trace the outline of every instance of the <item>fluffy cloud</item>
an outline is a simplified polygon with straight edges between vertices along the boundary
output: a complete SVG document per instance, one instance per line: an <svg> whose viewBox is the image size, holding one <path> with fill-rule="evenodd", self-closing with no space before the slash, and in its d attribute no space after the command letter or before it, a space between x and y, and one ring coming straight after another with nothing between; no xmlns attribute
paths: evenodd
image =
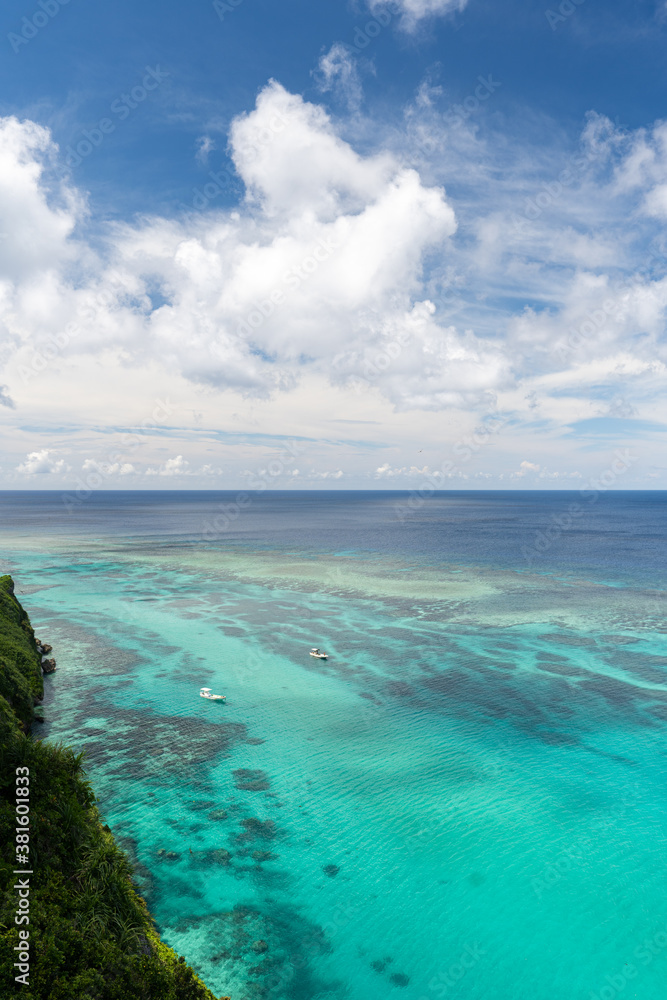
<svg viewBox="0 0 667 1000"><path fill-rule="evenodd" d="M540 465L532 463L525 460L521 462L520 469L518 473L516 473L517 478L521 478L525 477L528 473L532 472L536 473L540 472Z"/></svg>
<svg viewBox="0 0 667 1000"><path fill-rule="evenodd" d="M57 388L59 374L98 358L113 371L151 372L152 383L185 380L202 398L229 390L253 400L295 398L305 386L317 386L317 393L356 391L366 407L360 422L372 424L388 400L395 411L448 412L431 426L433 435L456 442L461 432L450 426L449 413L464 413L472 422L486 412L511 414L515 424L566 440L562 431L577 421L608 417L667 419L663 403L666 362L667 275L661 245L667 202L667 125L624 133L600 116L591 115L575 149L558 143L540 149L520 135L513 143L482 126L487 103L454 120L442 90L422 88L399 133L353 115L354 135L364 135L364 153L344 137L351 122L333 122L325 110L272 82L259 95L254 109L232 121L229 148L246 195L235 209L98 226L90 243L80 235L88 219L85 197L56 176L58 152L45 128L11 118L0 121L0 225L7 237L0 245L0 355L8 388L0 393L3 420L10 419L9 399L20 407L29 389L36 409L43 404L32 381L39 375L46 395ZM183 456L182 437L169 443L171 458L162 465L162 450L140 457L148 476L218 475L209 460L217 451ZM369 462L367 476L420 476L408 452L391 463ZM325 87L346 76L341 53L331 50L320 67ZM41 440L22 443L20 455L35 448L20 468L63 461L41 450ZM532 447L524 441L504 467L508 477ZM404 4L405 12L435 13L435 4ZM114 459L115 475L131 475L129 463ZM310 411L303 395L293 429ZM328 467L337 470L341 460L333 454Z"/></svg>
<svg viewBox="0 0 667 1000"><path fill-rule="evenodd" d="M145 474L149 476L155 475L171 477L180 476L191 475L189 468L189 462L184 459L182 455L179 455L166 461L163 465L158 468L148 468Z"/></svg>
<svg viewBox="0 0 667 1000"><path fill-rule="evenodd" d="M54 163L57 152L48 130L30 121L21 122L15 117L0 118L0 216L2 228L0 243L0 279L5 293L10 290L9 282L19 279L29 289L31 281L51 272L53 268L75 258L78 249L71 239L77 219L84 216L84 202L76 191L63 185L56 188L48 199L44 177Z"/></svg>
<svg viewBox="0 0 667 1000"><path fill-rule="evenodd" d="M377 353L401 331L411 331L424 281L424 260L435 246L442 248L457 229L454 213L441 187L424 185L419 174L390 153L362 156L340 138L324 110L272 83L260 94L254 111L235 120L231 129L231 153L247 192L244 212L214 213L177 220L154 219L114 227L108 236L106 259L66 238L82 215L82 200L70 191L68 204L80 214L65 218L37 184L41 172L33 158L37 136L41 153L55 154L44 131L12 121L8 156L13 156L15 172L31 161L30 214L42 213L42 229L59 235L60 243L41 265L38 288L17 282L10 287L2 310L10 343L29 343L45 353L67 338L63 352L119 350L136 364L157 356L163 365L197 382L259 394L292 387L305 365L338 378L354 375L352 360L359 343ZM454 329L440 332L434 322L411 350L407 398L402 400L397 371L391 385L382 378L377 383L399 402L438 399L447 366L460 362L456 382L463 393L496 381L496 360L488 377L471 370L485 359L485 348L469 333L460 338ZM420 356L429 366L429 382L418 387ZM158 289L164 303L152 308L151 289ZM348 359L334 371L333 360L343 355ZM74 255L80 272L72 279Z"/></svg>
<svg viewBox="0 0 667 1000"><path fill-rule="evenodd" d="M47 449L33 452L27 455L25 462L17 468L17 472L22 475L55 474L63 473L69 469L64 459L56 459L53 452Z"/></svg>
<svg viewBox="0 0 667 1000"><path fill-rule="evenodd" d="M136 474L137 470L133 464L116 462L112 463L100 463L93 459L86 459L83 463L82 467L84 472L89 472L98 473L106 477L113 478L118 476L122 477Z"/></svg>

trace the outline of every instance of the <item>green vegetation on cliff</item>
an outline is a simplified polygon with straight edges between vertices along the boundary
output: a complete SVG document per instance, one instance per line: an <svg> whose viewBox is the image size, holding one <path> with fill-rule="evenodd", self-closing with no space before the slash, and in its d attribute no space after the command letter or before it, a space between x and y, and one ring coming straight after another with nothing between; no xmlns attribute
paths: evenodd
<svg viewBox="0 0 667 1000"><path fill-rule="evenodd" d="M33 704L43 696L40 659L28 617L14 595L11 577L0 577L0 994L3 1000L198 1000L216 1000L186 964L159 939L145 903L133 886L131 865L106 826L101 824L93 792L85 778L82 756L71 749L32 737ZM29 932L29 982L17 984L19 929L15 921L19 901L17 863L17 773L28 775L29 803L29 923L20 926Z"/></svg>
<svg viewBox="0 0 667 1000"><path fill-rule="evenodd" d="M33 707L35 700L41 700L43 693L43 683L40 665L41 659L36 647L33 631L26 613L14 596L14 589L11 576L0 577L0 712L3 741L6 727L12 732L19 724L24 730L28 731L34 717Z"/></svg>

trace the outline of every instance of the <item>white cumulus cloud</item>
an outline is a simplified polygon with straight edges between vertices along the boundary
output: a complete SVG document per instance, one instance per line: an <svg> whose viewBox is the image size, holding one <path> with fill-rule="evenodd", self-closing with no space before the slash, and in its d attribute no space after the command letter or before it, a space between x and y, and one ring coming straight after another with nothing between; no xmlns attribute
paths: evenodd
<svg viewBox="0 0 667 1000"><path fill-rule="evenodd" d="M74 190L67 193L68 215L40 185L41 168L36 157L57 156L45 130L12 120L6 126L6 156L15 175L27 172L26 215L35 215L52 251L46 260L34 259L29 279L10 283L0 309L10 346L39 348L44 356L63 353L116 351L136 365L157 358L161 364L195 382L261 395L294 387L306 364L336 380L364 374L353 366L366 363L360 344L378 353L401 332L413 329L424 284L425 258L436 246L442 250L456 230L455 215L441 187L424 185L418 172L388 153L361 155L339 136L325 110L271 82L259 95L255 110L234 120L230 134L231 152L248 194L244 211L201 214L182 219L151 218L113 227L107 234L107 256L67 237L84 216L83 201ZM436 406L452 383L444 372L454 363L458 389L464 392L498 381L498 361L472 335L440 330L432 321L411 347L403 395L399 364L391 379L380 378L377 385L399 403ZM153 309L150 291L159 289L163 303ZM419 369L428 358L429 375L421 385ZM488 362L492 365L487 375L471 370Z"/></svg>
<svg viewBox="0 0 667 1000"><path fill-rule="evenodd" d="M101 463L93 459L86 459L82 467L84 472L95 472L107 477L134 475L137 471L135 467L132 463L125 462Z"/></svg>
<svg viewBox="0 0 667 1000"><path fill-rule="evenodd" d="M68 470L69 468L64 459L57 459L52 451L46 449L28 454L25 461L17 469L18 473L24 475L55 474L59 474Z"/></svg>
<svg viewBox="0 0 667 1000"><path fill-rule="evenodd" d="M145 474L149 476L153 475L170 477L190 475L189 466L189 462L181 455L167 460L164 464L157 468L147 468Z"/></svg>

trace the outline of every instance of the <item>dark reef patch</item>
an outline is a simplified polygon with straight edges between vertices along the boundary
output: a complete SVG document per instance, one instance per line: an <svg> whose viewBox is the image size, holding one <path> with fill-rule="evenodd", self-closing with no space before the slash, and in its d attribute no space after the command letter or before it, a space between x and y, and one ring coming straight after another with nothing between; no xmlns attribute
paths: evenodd
<svg viewBox="0 0 667 1000"><path fill-rule="evenodd" d="M543 634L538 638L544 642L575 647L582 647L593 648L597 646L597 642L594 638L586 636L577 636L569 634Z"/></svg>
<svg viewBox="0 0 667 1000"><path fill-rule="evenodd" d="M279 856L269 851L261 850L256 850L252 852L252 857L258 864L274 860L278 860Z"/></svg>
<svg viewBox="0 0 667 1000"><path fill-rule="evenodd" d="M414 694L414 690L411 685L403 681L392 681L386 684L386 691L394 697L403 698L409 697Z"/></svg>
<svg viewBox="0 0 667 1000"><path fill-rule="evenodd" d="M96 688L88 694L87 711L109 716L109 727L99 739L86 744L94 761L100 749L107 759L112 759L117 767L106 773L122 778L131 775L133 779L162 784L169 778L186 781L192 785L192 773L206 762L227 754L236 745L244 741L246 732L244 725L229 722L213 723L197 718L178 716L161 716L149 712L109 706L99 697L105 689ZM215 805L215 800L199 805L202 810Z"/></svg>
<svg viewBox="0 0 667 1000"><path fill-rule="evenodd" d="M254 817L243 819L241 824L244 830L237 838L239 843L250 841L255 839L272 840L277 836L277 830L275 822L271 820L262 821Z"/></svg>
<svg viewBox="0 0 667 1000"><path fill-rule="evenodd" d="M194 867L207 869L212 865L220 865L227 867L230 863L233 857L232 853L223 848L205 849L204 850L190 851L190 858L191 862Z"/></svg>
<svg viewBox="0 0 667 1000"><path fill-rule="evenodd" d="M399 987L408 987L410 980L408 976L402 973L394 973L389 977L392 984Z"/></svg>
<svg viewBox="0 0 667 1000"><path fill-rule="evenodd" d="M348 994L343 982L320 979L314 971L314 964L320 956L331 952L331 947L322 929L292 908L268 905L264 908L239 904L234 909L207 916L183 916L162 930L182 933L196 929L198 939L202 943L207 962L197 967L214 989L225 985L223 962L231 964L245 982L238 1000L309 1000L317 996L326 996L332 1000L342 1000Z"/></svg>
<svg viewBox="0 0 667 1000"><path fill-rule="evenodd" d="M388 964L389 964L394 960L390 957L385 957L385 958L373 960L370 964L372 969L379 974L382 974L385 970Z"/></svg>
<svg viewBox="0 0 667 1000"><path fill-rule="evenodd" d="M243 769L234 770L233 774L235 786L238 790L251 791L266 791L270 789L271 785L267 774L263 770Z"/></svg>
<svg viewBox="0 0 667 1000"><path fill-rule="evenodd" d="M228 817L228 812L222 808L214 810L208 814L207 818L212 821L225 821Z"/></svg>

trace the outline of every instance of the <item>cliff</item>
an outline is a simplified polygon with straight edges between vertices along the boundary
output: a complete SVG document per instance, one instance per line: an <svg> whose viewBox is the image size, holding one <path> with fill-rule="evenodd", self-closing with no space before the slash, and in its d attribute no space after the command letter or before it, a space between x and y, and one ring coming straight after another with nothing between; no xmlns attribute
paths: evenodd
<svg viewBox="0 0 667 1000"><path fill-rule="evenodd" d="M101 824L93 792L85 776L83 757L70 748L37 739L32 732L35 704L43 698L41 658L28 617L15 596L11 577L0 577L0 996L5 1000L194 1000L216 1000L185 962L161 942L145 903L135 889L130 861L116 844L109 828Z"/></svg>

